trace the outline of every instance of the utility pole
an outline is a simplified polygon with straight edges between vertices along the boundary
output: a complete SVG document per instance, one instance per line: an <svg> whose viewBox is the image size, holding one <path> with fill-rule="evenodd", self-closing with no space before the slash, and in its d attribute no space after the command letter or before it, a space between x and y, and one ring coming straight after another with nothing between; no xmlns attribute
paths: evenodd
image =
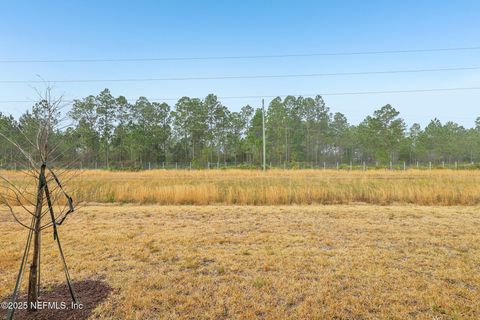
<svg viewBox="0 0 480 320"><path fill-rule="evenodd" d="M264 103L264 99L262 99L262 127L263 145L263 171L267 170L266 169L266 150L265 131L265 112Z"/></svg>

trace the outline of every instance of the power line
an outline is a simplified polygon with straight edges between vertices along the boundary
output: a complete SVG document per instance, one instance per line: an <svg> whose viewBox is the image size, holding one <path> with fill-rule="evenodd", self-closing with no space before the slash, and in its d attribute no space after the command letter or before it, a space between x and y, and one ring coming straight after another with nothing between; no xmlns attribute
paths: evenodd
<svg viewBox="0 0 480 320"><path fill-rule="evenodd" d="M462 91L467 91L480 90L480 86L476 87L463 87L441 88L415 89L391 90L363 91L341 92L330 92L320 93L322 92L311 94L312 93L300 94L266 95L254 95L232 96L218 96L217 99L254 99L269 98L273 99L278 97L283 98L290 96L313 97L318 95L323 96L337 96L360 95L389 94L416 93L439 92ZM35 103L35 100L0 100L0 103ZM164 101L176 101L180 98L156 98L152 99L147 99L151 102ZM134 102L139 99L126 99L130 102ZM76 100L65 100L65 102L73 102Z"/></svg>
<svg viewBox="0 0 480 320"><path fill-rule="evenodd" d="M0 63L84 63L107 62L138 62L161 61L174 61L225 60L254 59L285 58L305 57L328 56L340 56L363 55L403 54L416 53L445 52L480 50L480 46L474 46L470 47L461 47L439 48L416 49L396 50L368 51L333 52L304 53L292 54L253 55L219 56L178 57L165 57L143 58L94 58L90 59L86 58L72 59L11 59L13 60L6 59L0 60Z"/></svg>
<svg viewBox="0 0 480 320"><path fill-rule="evenodd" d="M203 80L224 80L247 79L287 78L319 77L334 76L376 75L385 74L419 73L459 71L480 70L480 67L476 66L472 66L470 67L457 67L435 68L412 69L394 70L365 71L353 72L316 73L297 74L257 75L220 76L181 77L149 78L129 78L107 79L64 79L47 81L54 83L87 83L110 82L144 82L167 81L180 81ZM0 84L15 84L38 83L45 83L45 80L0 80Z"/></svg>

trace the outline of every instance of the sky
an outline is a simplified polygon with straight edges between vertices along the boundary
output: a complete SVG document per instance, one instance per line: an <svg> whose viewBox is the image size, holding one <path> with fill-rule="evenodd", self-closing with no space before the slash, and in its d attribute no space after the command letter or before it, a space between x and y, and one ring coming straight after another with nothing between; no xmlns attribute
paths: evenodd
<svg viewBox="0 0 480 320"><path fill-rule="evenodd" d="M408 1L270 1L266 0L248 1L182 1L14 1L0 0L0 112L17 117L31 107L31 102L3 102L36 99L35 88L42 89L43 83L6 83L1 81L47 80L54 86L56 95L63 94L66 99L76 99L95 94L108 87L113 95L136 99L141 95L151 99L178 98L182 96L201 97L213 92L233 111L247 104L258 108L261 102L260 96L322 94L331 112L343 112L352 124L357 124L373 111L386 104L394 106L409 125L415 122L425 125L436 116L443 122L450 120L471 128L476 117L480 116L480 90L352 95L326 95L326 93L428 89L437 88L480 87L480 69L471 70L413 73L284 78L199 80L175 81L62 83L58 80L87 79L166 78L328 73L469 67L480 67L480 50L447 51L364 55L323 55L279 58L90 62L64 62L60 63L8 62L14 60L178 58L199 57L313 54L320 53L407 50L442 48L480 47L480 1ZM175 100L168 100L169 105L174 105Z"/></svg>

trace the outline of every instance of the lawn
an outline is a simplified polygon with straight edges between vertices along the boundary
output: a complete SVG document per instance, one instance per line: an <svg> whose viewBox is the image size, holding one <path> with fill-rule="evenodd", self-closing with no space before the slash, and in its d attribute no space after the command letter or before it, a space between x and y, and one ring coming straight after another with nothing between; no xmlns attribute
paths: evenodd
<svg viewBox="0 0 480 320"><path fill-rule="evenodd" d="M355 205L265 206L172 206L116 204L112 205L88 205L70 217L60 231L71 275L76 282L93 280L112 288L108 296L99 299L91 319L412 319L480 319L480 208L476 206ZM6 299L13 287L27 233L3 210L0 214L0 300ZM64 280L60 263L50 232L43 235L43 283L49 288Z"/></svg>

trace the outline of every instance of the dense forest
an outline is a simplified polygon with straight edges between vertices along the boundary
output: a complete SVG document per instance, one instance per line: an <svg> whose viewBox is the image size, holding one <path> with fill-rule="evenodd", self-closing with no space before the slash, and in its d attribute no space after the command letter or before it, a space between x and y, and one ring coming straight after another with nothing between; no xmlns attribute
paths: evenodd
<svg viewBox="0 0 480 320"><path fill-rule="evenodd" d="M262 162L262 109L246 105L239 111L231 111L212 94L203 99L183 97L172 106L165 103L153 102L142 96L132 104L123 96L115 97L106 89L96 95L73 101L65 116L67 120L55 133L55 140L62 141L56 161L78 167L129 168L155 168L173 166L204 168L214 166L260 166ZM320 95L314 98L290 96L283 98L277 97L265 105L265 119L267 164L272 166L311 167L357 165L382 166L406 164L410 166L431 163L436 166L473 164L480 159L480 117L476 120L474 128L465 128L453 122L442 123L435 118L424 128L415 123L408 127L395 108L387 104L368 116L359 125L350 125L345 114L332 112ZM18 141L33 141L39 119L40 102L18 119L0 113L0 132L13 137ZM20 166L19 156L9 144L3 142L0 146L0 161L3 168Z"/></svg>

